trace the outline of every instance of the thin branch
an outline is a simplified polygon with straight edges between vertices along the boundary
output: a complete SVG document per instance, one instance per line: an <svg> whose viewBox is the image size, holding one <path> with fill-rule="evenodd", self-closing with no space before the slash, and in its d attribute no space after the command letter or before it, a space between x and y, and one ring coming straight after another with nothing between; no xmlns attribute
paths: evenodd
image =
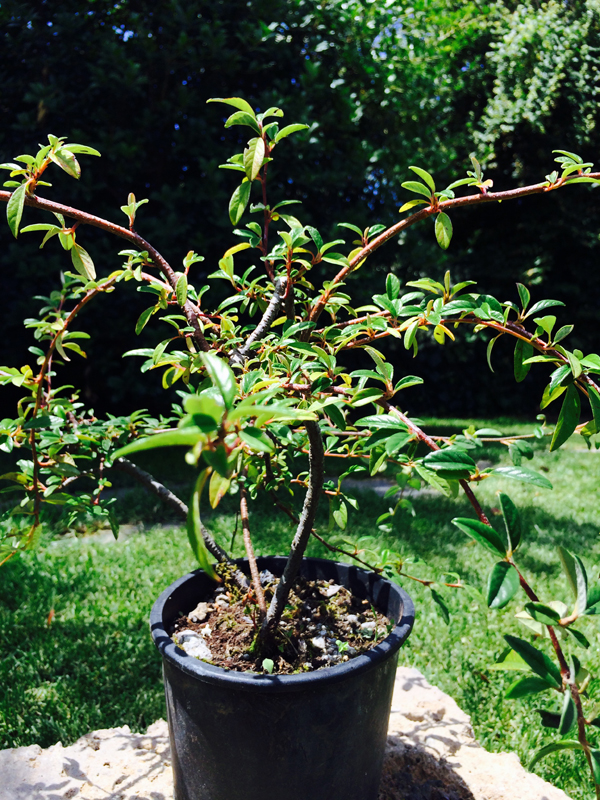
<svg viewBox="0 0 600 800"><path fill-rule="evenodd" d="M579 176L575 174L571 177L551 185L546 182L501 192L488 192L484 194L474 194L437 203L417 212L395 224L372 240L349 260L348 265L342 268L330 283L328 289L324 291L312 308L309 317L310 321L317 321L331 295L345 278L351 272L365 259L381 246L407 228L424 219L441 211L447 211L465 206L482 204L507 200L518 199L527 195L551 192L566 185ZM585 177L600 178L600 173L590 173Z"/></svg>
<svg viewBox="0 0 600 800"><path fill-rule="evenodd" d="M177 281L177 277L175 272L163 256L141 236L134 231L75 208L34 196L25 195L25 205L60 214L84 224L99 228L133 244L140 250L147 251L154 265L158 267L167 279L171 289L175 292ZM187 299L183 309L189 325L194 329L193 338L198 347L206 353L210 348L201 330L198 318L199 310ZM0 202L8 202L11 196L10 192L0 191Z"/></svg>
<svg viewBox="0 0 600 800"><path fill-rule="evenodd" d="M166 487L158 481L150 474L122 456L113 462L113 468L126 473L133 477L174 510L183 520L187 520L188 512L188 506ZM241 571L237 569L227 554L216 542L211 534L205 526L201 524L201 533L207 549L218 562L234 566L234 572L233 576L236 583L241 589L247 589L247 580Z"/></svg>
<svg viewBox="0 0 600 800"><path fill-rule="evenodd" d="M261 583L250 533L247 496L247 492L244 485L240 483L240 515L242 523L243 539L246 552L249 564L253 587L259 609L261 621L265 618L267 612L265 596Z"/></svg>
<svg viewBox="0 0 600 800"><path fill-rule="evenodd" d="M241 348L233 352L229 362L242 364L249 358L251 345L255 342L261 340L268 333L273 322L276 318L283 300L287 283L287 279L283 276L275 280L273 293L270 302L259 323Z"/></svg>
<svg viewBox="0 0 600 800"><path fill-rule="evenodd" d="M313 527L318 504L324 481L324 452L321 432L317 422L308 420L305 424L309 440L309 483L299 523L292 544L290 553L282 576L279 582L260 631L261 639L277 626L298 571Z"/></svg>

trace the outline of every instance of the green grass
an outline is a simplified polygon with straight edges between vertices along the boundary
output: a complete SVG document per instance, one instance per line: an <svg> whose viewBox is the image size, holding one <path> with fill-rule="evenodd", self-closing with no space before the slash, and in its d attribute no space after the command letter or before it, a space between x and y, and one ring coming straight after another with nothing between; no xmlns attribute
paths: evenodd
<svg viewBox="0 0 600 800"><path fill-rule="evenodd" d="M89 730L126 724L139 731L165 713L159 660L150 640L146 619L154 599L172 580L195 566L182 529L149 524L158 520L158 511L135 490L122 499L122 518L130 521L145 520L147 529L123 541L103 543L87 537L76 539L47 535L39 549L7 564L0 571L0 747L71 742ZM445 592L453 616L449 627L443 623L427 590L409 581L405 582L418 608L415 629L400 655L400 663L421 669L430 681L453 696L471 717L478 740L490 750L515 750L525 764L535 749L554 737L539 725L536 707L558 708L558 700L543 694L526 701L502 698L512 675L487 671L503 648L503 632L529 638L527 631L513 617L524 601L520 598L503 611L490 612L465 591ZM510 481L489 479L477 491L488 512L496 506L495 491L506 490L522 510L526 533L518 560L543 600L569 599L554 552L559 543L582 555L592 579L597 580L600 560L600 453L589 453L578 439L555 455L539 450L527 465L543 471L556 487L550 492ZM469 506L460 498L452 502L440 496L421 495L415 499L416 516L402 515L391 536L379 535L374 523L386 504L367 491L360 496L360 512L350 520L349 536L377 535L377 546L390 546L408 556L423 558L433 568L457 571L482 591L494 557L469 541L449 523L453 515L473 516ZM292 530L285 518L266 504L252 512L251 522L256 551L265 554L286 552ZM582 758L571 754L548 757L536 771L578 800L590 797L589 785L578 787L578 773L585 775ZM597 673L600 667L600 641L597 624L591 617L580 626L592 643L589 651L577 653ZM222 543L230 543L234 522L231 505L210 517L210 526ZM505 459L500 450L489 448L481 455L492 460ZM316 541L310 548L310 555L327 555ZM241 555L241 537L238 531L234 555ZM600 690L592 683L590 695L600 701ZM324 531L327 521L324 508L318 526ZM57 614L49 626L46 621L51 607ZM413 570L425 576L427 569L416 564Z"/></svg>

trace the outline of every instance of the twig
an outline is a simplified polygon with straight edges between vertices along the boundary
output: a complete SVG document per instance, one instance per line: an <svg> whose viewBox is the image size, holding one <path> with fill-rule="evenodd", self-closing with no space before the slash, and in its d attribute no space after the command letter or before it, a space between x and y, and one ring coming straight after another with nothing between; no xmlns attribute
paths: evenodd
<svg viewBox="0 0 600 800"><path fill-rule="evenodd" d="M250 569L252 584L255 593L261 620L265 618L267 611L264 593L261 583L250 533L247 494L244 484L240 484L240 515L242 523L243 538Z"/></svg>
<svg viewBox="0 0 600 800"><path fill-rule="evenodd" d="M133 244L140 250L147 251L154 265L156 265L167 279L171 289L175 291L177 283L177 277L173 269L162 255L140 235L135 232L104 219L71 207L34 196L25 195L25 205L60 214L84 224L99 228ZM183 310L190 326L194 329L193 338L198 347L206 353L210 348L200 328L198 319L199 311L190 301L186 300ZM0 202L8 202L11 196L10 192L0 191Z"/></svg>
<svg viewBox="0 0 600 800"><path fill-rule="evenodd" d="M133 477L173 509L182 519L187 520L188 512L188 506L166 487L158 481L150 474L122 456L113 462L113 468L126 473ZM201 533L207 549L218 562L234 566L234 572L233 576L236 583L241 589L247 589L247 579L235 565L224 550L217 544L212 535L205 526L201 524Z"/></svg>
<svg viewBox="0 0 600 800"><path fill-rule="evenodd" d="M276 318L283 299L287 283L286 277L280 277L275 281L273 294L266 310L258 325L250 335L242 347L234 351L230 359L230 363L234 363L243 364L249 358L251 345L255 342L261 340L268 332L272 323Z"/></svg>

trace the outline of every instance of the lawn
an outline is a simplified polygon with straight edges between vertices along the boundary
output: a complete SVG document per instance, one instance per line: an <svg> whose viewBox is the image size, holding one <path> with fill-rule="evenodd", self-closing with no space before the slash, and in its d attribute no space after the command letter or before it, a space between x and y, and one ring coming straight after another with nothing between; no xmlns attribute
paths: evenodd
<svg viewBox="0 0 600 800"><path fill-rule="evenodd" d="M71 742L92 729L126 724L139 731L165 713L159 663L148 634L147 617L154 599L172 580L195 566L182 529L139 493L121 487L122 520L141 524L139 532L115 542L104 535L60 536L50 527L38 549L8 563L0 572L0 747ZM487 669L503 649L503 632L530 638L513 615L522 608L522 598L501 612L489 612L476 596L448 589L445 597L453 615L449 626L442 621L428 591L416 583L404 581L418 608L415 629L400 655L400 664L418 667L430 681L453 696L471 717L478 740L490 750L515 750L525 764L535 749L553 738L539 723L536 707L553 708L552 699L542 694L529 700L505 700L502 695L514 676ZM559 543L584 557L591 579L597 578L600 559L600 505L599 500L600 452L588 452L582 440L576 437L554 455L538 448L529 466L542 471L556 487L550 491L506 480L489 479L476 490L486 509L493 515L496 490L506 490L522 510L526 534L518 559L542 600L569 599L554 552ZM405 555L426 560L431 570L417 564L411 569L421 576L437 570L455 570L482 591L494 557L471 542L449 523L453 516L473 516L463 498L452 501L438 495L422 494L414 498L415 517L403 512L390 535L379 534L374 522L388 504L368 490L359 494L360 512L349 521L348 534L352 537L376 535L375 547L392 547ZM256 551L261 554L285 553L291 530L285 518L267 504L250 513ZM577 786L576 775L584 767L582 758L568 754L548 757L536 771L577 799L591 795ZM206 518L220 542L229 547L234 527L233 505ZM580 626L591 642L590 651L578 654L597 671L600 667L600 637L593 617ZM507 461L502 449L489 447L480 456L492 461ZM437 432L461 426L459 421L430 421ZM520 432L518 424L496 421L502 431ZM328 555L317 541L310 545L310 555ZM172 474L174 482L187 483L189 473ZM317 528L326 531L327 515L324 507ZM592 683L588 692L600 701L599 685ZM234 544L234 555L243 555L239 533Z"/></svg>

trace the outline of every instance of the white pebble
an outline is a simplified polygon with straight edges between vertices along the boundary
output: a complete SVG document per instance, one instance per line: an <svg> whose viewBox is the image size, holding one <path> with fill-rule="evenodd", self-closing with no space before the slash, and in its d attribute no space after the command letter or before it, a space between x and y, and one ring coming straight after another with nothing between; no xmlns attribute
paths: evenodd
<svg viewBox="0 0 600 800"><path fill-rule="evenodd" d="M321 650L325 650L326 646L326 642L325 637L321 636L319 637L315 637L311 639L311 642L314 647Z"/></svg>

